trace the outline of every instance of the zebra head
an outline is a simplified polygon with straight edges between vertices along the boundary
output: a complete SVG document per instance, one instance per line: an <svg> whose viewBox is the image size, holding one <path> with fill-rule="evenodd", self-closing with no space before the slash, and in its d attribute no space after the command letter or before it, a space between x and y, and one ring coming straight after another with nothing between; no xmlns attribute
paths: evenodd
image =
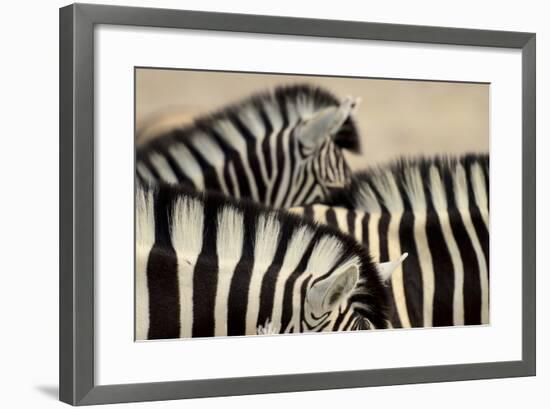
<svg viewBox="0 0 550 409"><path fill-rule="evenodd" d="M361 260L354 256L342 262L332 273L313 280L306 293L303 311L303 331L337 331L378 329L387 328L387 295L386 286L390 279L393 272L407 256L403 255L400 259L375 266L368 259Z"/></svg>
<svg viewBox="0 0 550 409"><path fill-rule="evenodd" d="M292 333L387 328L389 297L386 285L388 268L373 263L366 249L350 236L330 227L314 223L287 212L262 207L251 201L231 199L213 192L199 193L180 187L163 185L155 187L138 186L136 205L136 317L137 339L154 339L216 336L253 335L259 333Z"/></svg>
<svg viewBox="0 0 550 409"><path fill-rule="evenodd" d="M219 111L198 118L190 125L172 130L140 146L136 155L136 169L138 179L149 184L165 183L190 186L198 191L216 191L235 198L246 198L274 208L287 208L319 202L326 203L332 190L347 185L350 181L350 171L344 157L343 150L359 152L359 136L351 115L357 106L359 99L347 98L341 101L324 89L305 85L294 85L277 88L273 91L254 95L238 103L222 107Z"/></svg>
<svg viewBox="0 0 550 409"><path fill-rule="evenodd" d="M344 156L344 150L359 152L359 143L356 129L351 119L351 115L355 112L361 99L348 96L339 103L335 101L333 105L322 108L312 113L309 117L303 118L295 128L296 160L296 169L295 174L299 176L302 171L309 177L309 186L305 179L302 186L295 186L303 191L304 187L309 187L309 195L302 200L297 200L287 205L294 205L298 203L307 204L317 202L326 203L328 198L333 197L335 193L348 186L351 181L351 172Z"/></svg>

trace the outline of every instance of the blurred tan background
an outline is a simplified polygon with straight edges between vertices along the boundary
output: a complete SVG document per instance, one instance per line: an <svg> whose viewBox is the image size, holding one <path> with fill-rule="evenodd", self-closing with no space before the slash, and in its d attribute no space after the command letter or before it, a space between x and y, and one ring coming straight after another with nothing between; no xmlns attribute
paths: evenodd
<svg viewBox="0 0 550 409"><path fill-rule="evenodd" d="M360 169L373 164L386 162L400 156L444 154L457 154L467 152L489 152L489 84L456 83L420 81L276 75L155 69L136 69L136 127L138 144L156 136L168 128L189 123L197 116L222 107L226 104L237 101L255 92L269 90L280 84L307 83L325 87L339 98L349 95L362 97L362 102L355 116L362 139L362 155L348 155L351 168Z"/></svg>

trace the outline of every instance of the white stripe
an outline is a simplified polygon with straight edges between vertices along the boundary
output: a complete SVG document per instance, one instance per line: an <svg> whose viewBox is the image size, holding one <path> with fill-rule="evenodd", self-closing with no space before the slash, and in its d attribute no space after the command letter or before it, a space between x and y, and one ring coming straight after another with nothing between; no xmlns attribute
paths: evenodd
<svg viewBox="0 0 550 409"><path fill-rule="evenodd" d="M293 132L295 125L299 118L298 117L295 104L291 101L286 100L287 108L286 110L288 123L286 128L283 133L282 138L283 153L285 160L282 179L275 200L275 207L279 207L286 208L289 197L283 195L287 194L287 189L290 193L289 185L293 182L290 180L292 171L290 161L292 157L296 158L296 152L291 150L291 148L296 148L292 142L295 135Z"/></svg>
<svg viewBox="0 0 550 409"><path fill-rule="evenodd" d="M349 233L348 225L347 220L347 214L348 210L347 209L339 208L333 208L334 212L335 212L336 218L337 223L340 230L345 233Z"/></svg>
<svg viewBox="0 0 550 409"><path fill-rule="evenodd" d="M171 226L171 236L172 244L177 255L178 273L178 280L180 303L180 338L187 338L192 336L193 316L193 276L196 263L202 247L203 239L203 233L204 215L202 203L196 199L184 196L177 199L174 205L173 216Z"/></svg>
<svg viewBox="0 0 550 409"><path fill-rule="evenodd" d="M258 202L259 196L257 186L254 176L249 163L246 145L244 138L229 120L220 120L215 125L216 130L228 145L231 146L238 151L239 157L243 165L244 171L250 187L251 198Z"/></svg>
<svg viewBox="0 0 550 409"><path fill-rule="evenodd" d="M155 241L155 227L153 201L153 195L149 192L145 193L142 189L138 189L136 197L136 275L135 296L136 302L135 321L135 334L136 340L147 340L149 325L149 298L147 280L147 264L150 253Z"/></svg>
<svg viewBox="0 0 550 409"><path fill-rule="evenodd" d="M282 171L282 176L275 199L274 206L278 208L282 207L282 203L284 202L285 198L286 191L289 184L290 174L291 171L290 166L290 156L291 154L289 148L290 143L289 140L292 129L287 127L281 136L282 140L283 153L284 161L284 167L281 171Z"/></svg>
<svg viewBox="0 0 550 409"><path fill-rule="evenodd" d="M368 232L369 252L372 258L375 263L380 263L380 249L378 228L381 215L380 211L375 213L371 213L370 216L368 226Z"/></svg>
<svg viewBox="0 0 550 409"><path fill-rule="evenodd" d="M277 136L281 130L282 124L282 119L281 114L274 104L266 101L263 105L264 111L272 127L272 131L270 135L266 135L269 139L270 146L269 153L271 159L272 171L271 179L267 187L266 202L271 203L273 199L272 197L273 191L273 184L276 178L277 170L276 147Z"/></svg>
<svg viewBox="0 0 550 409"><path fill-rule="evenodd" d="M304 207L294 207L288 210L290 211L288 212L293 213L299 215L303 215L304 213Z"/></svg>
<svg viewBox="0 0 550 409"><path fill-rule="evenodd" d="M279 221L273 215L261 215L258 217L254 252L254 263L250 280L248 298L246 320L246 330L245 335L256 334L257 328L257 322L260 304L261 284L265 274L272 262L276 252L279 239L280 227Z"/></svg>
<svg viewBox="0 0 550 409"><path fill-rule="evenodd" d="M234 162L229 162L228 167L229 178L231 178L231 182L233 186L233 192L232 196L236 198L241 198L240 187L238 183L238 180L234 166Z"/></svg>
<svg viewBox="0 0 550 409"><path fill-rule="evenodd" d="M225 154L215 141L211 140L211 137L202 132L195 132L189 139L192 146L200 153L201 157L215 169L216 175L221 186L222 192L228 194L228 192L223 175L223 170L226 159L226 155Z"/></svg>
<svg viewBox="0 0 550 409"><path fill-rule="evenodd" d="M392 274L391 282L393 293L395 303L402 327L405 328L410 328L411 326L407 308L402 264L399 265ZM402 253L400 246L399 233L399 227L401 219L403 213L401 212L400 214L396 213L391 214L387 237L388 253L389 260L383 260L386 261L390 261L397 260L401 257Z"/></svg>
<svg viewBox="0 0 550 409"><path fill-rule="evenodd" d="M177 184L178 182L177 178L167 161L164 157L157 153L152 153L150 156L150 160L152 164L155 168L159 174L162 180L168 183Z"/></svg>
<svg viewBox="0 0 550 409"><path fill-rule="evenodd" d="M488 210L488 197L487 195L488 187L486 186L483 171L479 163L474 163L471 168L471 172L472 178L471 178L475 201L480 211L483 220L487 229L489 229Z"/></svg>
<svg viewBox="0 0 550 409"><path fill-rule="evenodd" d="M313 175L311 162L303 168L304 176L307 180L302 190L296 199L296 204L305 205L307 201L306 195L311 187L316 181ZM299 189L299 186L295 187Z"/></svg>
<svg viewBox="0 0 550 409"><path fill-rule="evenodd" d="M228 306L228 302L231 283L236 267L241 257L244 232L244 219L242 213L231 207L227 206L218 212L217 223L217 239L218 271L218 279L215 303L215 312L214 310L215 323L214 336L223 336L227 335ZM252 334L256 334L255 328Z"/></svg>
<svg viewBox="0 0 550 409"><path fill-rule="evenodd" d="M361 213L354 211L355 215L355 229L354 227L355 233L355 237L358 242L364 245L366 243L363 243L362 221L365 216L364 213Z"/></svg>
<svg viewBox="0 0 550 409"><path fill-rule="evenodd" d="M326 213L326 212L329 207L325 205L320 205L316 204L312 206L313 218L319 223L323 224L327 224Z"/></svg>
<svg viewBox="0 0 550 409"><path fill-rule="evenodd" d="M298 145L293 143L289 141L293 145L292 147L293 149L291 154L295 161L293 171L292 179L289 183L287 195L282 206L284 208L289 208L295 205L293 201L296 191L296 190L300 188L301 182L305 176L304 173L304 167L299 159L299 150ZM300 204L300 202L296 202L296 204ZM288 175L291 176L292 172Z"/></svg>
<svg viewBox="0 0 550 409"><path fill-rule="evenodd" d="M414 232L416 246L418 254L418 259L422 275L423 285L423 313L424 327L433 327L433 306L435 290L435 277L432 258L427 238L426 226L427 220L427 214L425 213L415 213L414 226Z"/></svg>
<svg viewBox="0 0 550 409"><path fill-rule="evenodd" d="M181 170L193 183L198 190L203 190L204 186L204 181L203 172L199 164L196 160L194 156L184 144L180 143L176 143L169 147L169 152L177 163Z"/></svg>
<svg viewBox="0 0 550 409"><path fill-rule="evenodd" d="M458 246L454 237L448 211L448 205L444 186L437 167L432 165L429 172L430 176L430 188L432 199L436 213L439 219L443 235L449 251L454 272L453 314L453 325L464 325L464 268L463 263Z"/></svg>

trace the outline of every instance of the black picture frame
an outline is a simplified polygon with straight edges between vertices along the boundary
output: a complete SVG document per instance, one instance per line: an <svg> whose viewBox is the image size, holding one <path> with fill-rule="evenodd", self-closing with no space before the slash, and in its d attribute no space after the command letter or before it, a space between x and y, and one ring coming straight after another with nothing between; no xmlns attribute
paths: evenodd
<svg viewBox="0 0 550 409"><path fill-rule="evenodd" d="M480 30L311 19L83 4L73 4L60 9L60 400L73 405L81 405L298 391L462 380L528 376L535 375L536 360L535 267L535 175L536 35L532 33ZM509 48L522 50L522 222L522 359L517 361L416 367L304 374L112 385L96 385L94 381L94 50L94 27L98 24L139 26L339 38Z"/></svg>

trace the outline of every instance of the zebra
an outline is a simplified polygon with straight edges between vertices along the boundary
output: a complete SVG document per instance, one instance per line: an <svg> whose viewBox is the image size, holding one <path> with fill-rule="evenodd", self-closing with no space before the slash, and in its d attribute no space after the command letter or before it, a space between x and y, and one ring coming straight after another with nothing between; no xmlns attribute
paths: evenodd
<svg viewBox="0 0 550 409"><path fill-rule="evenodd" d="M375 265L364 248L352 238L328 226L320 226L283 210L267 208L249 200L229 198L215 192L197 192L185 187L161 184L152 187L139 185L136 194L136 340L200 337L372 329L387 327L388 296L385 284L401 260Z"/></svg>
<svg viewBox="0 0 550 409"><path fill-rule="evenodd" d="M351 117L359 102L358 98L347 97L340 102L327 90L307 85L277 87L273 92L260 93L208 116L198 118L192 125L172 130L139 147L136 154L136 170L138 180L151 184L162 182L173 184L186 184L199 191L214 190L236 198L247 198L275 208L285 208L317 202L325 203L333 189L346 185L350 180L350 171L343 154L344 150L357 153L360 149L357 127Z"/></svg>
<svg viewBox="0 0 550 409"><path fill-rule="evenodd" d="M392 276L390 290L392 302L390 315L392 327L420 327L489 324L489 155L469 154L452 158L446 157L403 159L392 165L372 169L355 175L346 196L349 208L312 205L291 209L307 219L313 219L337 228L354 237L368 248L374 260L383 261L405 252L410 255Z"/></svg>

